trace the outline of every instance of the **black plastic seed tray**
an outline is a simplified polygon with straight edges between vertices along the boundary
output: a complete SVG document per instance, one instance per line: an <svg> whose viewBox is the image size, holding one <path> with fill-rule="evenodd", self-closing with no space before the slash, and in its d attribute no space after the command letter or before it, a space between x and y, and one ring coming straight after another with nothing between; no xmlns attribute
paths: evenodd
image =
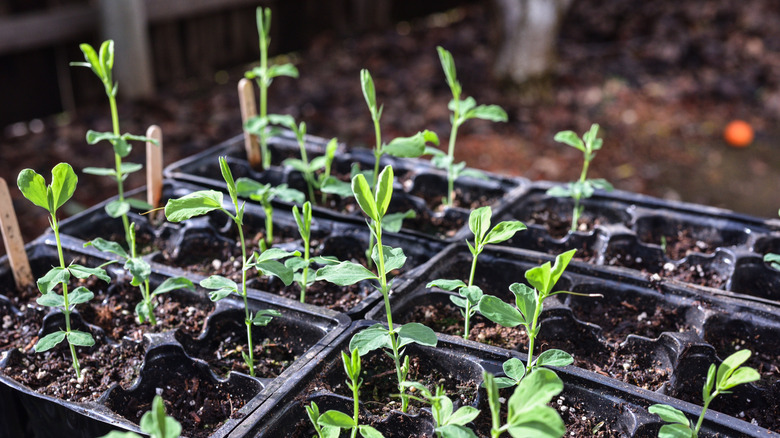
<svg viewBox="0 0 780 438"><path fill-rule="evenodd" d="M573 367L555 369L564 382L564 391L552 401L569 428L574 423L608 431L608 436L655 437L662 422L647 412L647 407L656 403L667 403L680 409L692 418L701 412L698 406L649 391ZM344 382L346 378L341 363L340 352L345 350L353 334L374 323L372 321L357 322L335 342L337 346L320 362L311 362L298 381L272 397L243 422L234 432L236 436L271 437L281 436L296 437L309 437L314 433L304 408L312 402L317 403L321 413L329 409L337 409L350 414L353 402ZM482 344L478 344L447 335L440 335L437 348L409 346L406 353L429 369L437 370L444 377L438 382L450 387L448 393L454 400L455 409L464 405L476 406L483 413L469 426L486 436L485 423L489 424L489 410L484 389L480 388L483 370L499 375L503 373L501 364L512 356L526 361L524 354ZM408 437L433 436L434 422L426 407L409 415L393 411L383 419L376 421L369 410L374 405L373 376L383 371L367 369L366 363L373 362L363 357L363 385L361 392L361 419L371 423L388 437ZM709 411L700 436L779 436L743 421ZM385 379L395 379L392 371Z"/></svg>
<svg viewBox="0 0 780 438"><path fill-rule="evenodd" d="M709 289L685 286L674 281L650 281L635 273L572 261L555 289L602 296L555 295L545 302L537 348L559 348L574 354L576 366L634 386L701 404L701 389L708 367L739 349L747 348L754 352L748 364L762 372L762 382L736 388L733 394L715 400L713 408L730 415L755 421L778 432L780 428L776 421L780 416L780 388L776 383L780 375L780 313L777 306L711 293ZM463 335L463 317L450 300L452 293L425 286L432 280L441 278L467 280L471 266L471 254L465 245L452 245L413 273L414 280L400 286L391 297L394 322L423 322L438 332ZM474 283L486 293L497 296L509 303L514 303L514 295L508 290L510 283L525 282L524 272L554 258L540 253L514 249L491 247L479 256ZM472 320L469 339L513 350L526 351L528 339L521 327L505 330L478 314ZM377 305L365 316L370 319L384 320L384 305Z"/></svg>
<svg viewBox="0 0 780 438"><path fill-rule="evenodd" d="M578 249L577 258L593 264L618 267L640 272L649 278L657 279L662 278L753 296L760 300L780 301L780 273L763 262L763 255L779 247L777 232L773 232L774 222L705 206L669 201L631 193L616 191L611 193L597 192L593 197L583 200L583 218L577 231L569 233L573 203L572 199L551 197L544 194L553 183L542 182L534 184L495 220L520 220L527 224L528 229L515 235L506 245L551 254L555 254L571 249Z"/></svg>
<svg viewBox="0 0 780 438"><path fill-rule="evenodd" d="M177 275L188 276L198 280L215 273L233 277L235 281L240 281L240 248L237 244L238 235L236 225L224 213L216 212L177 224L166 222L162 216L152 217L131 212L130 221L136 224L141 245L148 261L156 265L163 265ZM370 235L367 225L350 222L346 223L315 216L312 221L311 238L313 255L335 256L340 260L355 260L365 263L365 252L369 245ZM369 282L345 288L319 282L313 285L307 294L307 302L345 313L359 319L381 296ZM107 236L117 241L124 242L121 220L108 217L103 208L110 199L60 223L60 233L77 238L75 247L80 248L84 242L100 236ZM402 281L403 273L425 262L443 249L444 243L397 233L383 233L383 245L403 248L408 259L403 269L393 275L402 276L396 281ZM293 215L289 210L275 209L273 214L276 245L289 251L304 251ZM247 251L258 250L258 238L264 237L266 212L258 204L247 202L244 215L245 237L252 242ZM248 284L251 288L267 291L294 299L301 295L297 284L287 288L277 279L251 277ZM202 188L189 184L168 180L164 186L163 201L173 197L179 197ZM233 212L234 207L225 193L225 208ZM144 188L129 192L129 196L144 195ZM315 265L309 275L314 276Z"/></svg>
<svg viewBox="0 0 780 438"><path fill-rule="evenodd" d="M118 320L134 319L133 310L141 292L128 286L129 278L119 265L108 265L112 286L100 281L90 287L97 297L77 307L71 321L75 327L90 330L97 341L94 347L77 349L79 358L86 380L78 383L72 369L68 367L61 375L48 365L58 356L70 365L68 348L58 347L45 353L34 353L31 349L38 337L63 326L64 319L58 311L49 312L36 304L37 290L18 291L15 287L6 259L0 259L1 313L12 341L0 346L0 398L2 431L10 436L62 437L95 437L117 428L138 431L137 422L150 405L155 394L162 394L170 405L186 403L185 433L197 436L225 436L267 398L276 392L307 363L327 351L327 347L350 323L346 315L258 292L251 294L249 310L272 309L282 313L267 326L254 328L253 337L264 350L256 355L258 375L255 379L240 371L244 366L239 353L246 340L243 305L239 297L230 297L212 304L205 290L175 291L159 297L160 309L166 309L159 326L138 326L132 321L129 329L121 329ZM10 377L19 373L36 373L32 380L46 384L53 379L87 387L100 382L107 388L86 396L79 390L79 401L72 402L33 390ZM52 245L51 236L44 236L26 247L34 275L39 276L58 263L56 247ZM89 266L96 266L107 261L98 251L73 249L76 243L64 235L65 258ZM171 275L170 271L154 267L151 278L152 288ZM92 358L101 355L109 358L110 369L96 369ZM203 422L216 421L219 428L202 430L196 417Z"/></svg>
<svg viewBox="0 0 780 438"><path fill-rule="evenodd" d="M446 174L433 167L428 160L412 159L401 159L383 155L380 168L392 164L396 178L396 187L389 212L404 212L411 209L415 211L417 218L405 220L402 232L436 240L447 241L457 240L468 231L466 226L470 207L477 205L492 205L495 211L501 209L516 188L527 184L527 180L485 173L487 179L459 178L455 183L456 201L460 206L439 210L442 197L446 196L447 186ZM235 177L248 177L264 183L280 184L285 183L304 192L306 188L302 174L289 167L280 167L278 162L268 170L262 171L252 168L245 158L243 147L243 137L237 137L202 153L172 164L165 169L165 177L198 184L215 189L226 190L219 168L218 157L226 155ZM353 199L343 199L333 196L323 205L313 205L316 215L331 217L337 220L364 223L364 218ZM355 150L337 154L333 163L332 175L348 179L354 164L365 170L374 170L374 155L369 150ZM285 149L294 156L299 153L288 145ZM311 138L313 143L324 144L324 140ZM311 158L323 152L312 151ZM290 205L279 201L278 205Z"/></svg>

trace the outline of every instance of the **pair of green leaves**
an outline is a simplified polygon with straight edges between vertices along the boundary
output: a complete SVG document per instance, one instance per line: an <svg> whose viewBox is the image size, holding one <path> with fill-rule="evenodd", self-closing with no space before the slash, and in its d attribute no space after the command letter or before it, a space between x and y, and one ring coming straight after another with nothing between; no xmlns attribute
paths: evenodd
<svg viewBox="0 0 780 438"><path fill-rule="evenodd" d="M71 62L70 65L91 68L92 70L104 84L106 91L109 96L115 97L117 92L117 85L113 84L112 73L114 62L114 44L113 40L106 40L101 45L99 49L99 55L91 45L84 43L80 44L79 46L84 55L86 62Z"/></svg>
<svg viewBox="0 0 780 438"><path fill-rule="evenodd" d="M560 438L566 431L565 425L556 410L546 405L563 390L563 381L552 371L541 367L529 375L520 382L507 402L508 406L506 422L497 429L502 432L506 431L513 437L517 438L530 436L542 438ZM498 387L494 377L488 373L483 373L484 384L488 391L489 403L492 411L499 409L500 404ZM494 432L497 427L494 423Z"/></svg>
<svg viewBox="0 0 780 438"><path fill-rule="evenodd" d="M87 144L94 145L102 141L109 141L112 145L115 153L122 158L128 156L132 149L130 141L139 141L150 142L156 145L160 145L157 140L149 137L131 134L127 133L119 135L112 132L97 132L90 129L86 135ZM84 172L91 174L105 176L110 176L117 181L117 173L115 169L105 168L85 168ZM141 170L143 165L134 163L122 163L120 168L122 175L122 180L126 179L126 174Z"/></svg>
<svg viewBox="0 0 780 438"><path fill-rule="evenodd" d="M462 406L456 412L452 401L444 392L442 387L437 387L434 395L427 387L417 382L402 382L402 388L414 388L420 399L430 404L432 413L436 426L435 431L437 435L443 438L477 438L476 434L470 429L466 425L476 419L480 412L478 409L471 406Z"/></svg>
<svg viewBox="0 0 780 438"><path fill-rule="evenodd" d="M352 350L357 350L361 357L374 350L382 348L392 349L392 342L390 331L381 324L375 324L355 334L351 339L349 349ZM409 323L402 325L394 325L393 332L397 337L397 350L409 344L414 343L421 345L435 347L437 344L437 338L435 332L428 327L419 323Z"/></svg>
<svg viewBox="0 0 780 438"><path fill-rule="evenodd" d="M349 261L343 261L336 264L329 265L321 268L316 272L316 281L324 280L335 284L339 286L348 286L366 280L372 280L381 281L381 276L374 273L365 267L357 263ZM387 245L383 246L384 267L386 272L401 268L405 264L406 258L402 248L392 248ZM372 255L372 259L377 266L380 266L378 247L375 245Z"/></svg>
<svg viewBox="0 0 780 438"><path fill-rule="evenodd" d="M270 203L277 197L283 201L301 204L305 201L305 195L297 189L290 188L285 183L275 187L270 184L263 184L248 178L243 177L236 180L236 188L239 196L246 197L261 203L264 207L272 205Z"/></svg>
<svg viewBox="0 0 780 438"><path fill-rule="evenodd" d="M244 269L247 270L254 268L262 275L270 275L277 276L287 287L293 282L293 273L291 269L282 264L279 260L293 256L298 256L301 254L297 251L291 253L278 248L270 248L261 253L253 253L244 264ZM211 301L218 301L228 296L232 293L243 294L242 290L236 282L223 276L217 275L213 275L199 282L201 286L210 290L209 294Z"/></svg>
<svg viewBox="0 0 780 438"><path fill-rule="evenodd" d="M271 79L281 76L285 76L298 78L299 74L297 69L294 65L287 63L288 64L275 65L265 68L262 66L256 67L245 73L245 78L252 79L258 78L265 82L266 86L270 85ZM256 21L260 45L261 55L264 59L267 58L267 54L271 39L270 37L271 17L271 9L259 7L256 10Z"/></svg>
<svg viewBox="0 0 780 438"><path fill-rule="evenodd" d="M56 216L56 211L70 199L75 191L77 185L78 179L72 167L67 163L59 163L52 170L52 180L51 184L47 185L43 176L30 169L25 169L20 172L17 179L17 183L18 187L24 196L34 204L48 211L52 216Z"/></svg>
<svg viewBox="0 0 780 438"><path fill-rule="evenodd" d="M496 105L481 105L477 106L476 101L470 97L460 101L462 87L457 79L456 70L454 59L450 52L438 45L437 50L442 68L445 74L446 81L452 92L453 98L448 105L448 109L459 115L457 120L453 120L453 124L459 125L468 120L474 118L498 122L506 122L508 118L506 113L503 109Z"/></svg>
<svg viewBox="0 0 780 438"><path fill-rule="evenodd" d="M437 279L428 283L425 288L437 287L446 291L457 291L460 296L450 295L451 302L460 308L461 313L465 318L465 308L471 309L468 316L473 316L476 311L476 306L482 298L484 294L481 288L475 285L469 286L464 282L460 280Z"/></svg>
<svg viewBox="0 0 780 438"><path fill-rule="evenodd" d="M671 406L660 404L653 405L648 408L648 412L659 415L662 420L671 423L662 426L659 432L659 438L696 438L698 434L700 425L709 404L717 395L730 393L729 389L742 384L758 381L761 377L757 370L741 365L748 360L752 353L750 350L741 350L730 355L718 366L711 364L703 390L704 407L700 415L699 421L694 429L684 413Z"/></svg>
<svg viewBox="0 0 780 438"><path fill-rule="evenodd" d="M558 132L554 137L554 140L558 142L563 143L581 151L585 156L586 161L591 161L595 154L595 152L601 149L603 144L603 139L597 137L599 128L598 124L594 123L588 131L582 135L582 139L574 132L570 130Z"/></svg>
<svg viewBox="0 0 780 438"><path fill-rule="evenodd" d="M490 228L492 215L492 210L490 206L486 206L475 209L469 216L469 227L475 238L473 245L467 241L467 245L474 256L479 255L484 249L485 245L492 244L497 244L509 240L518 232L527 228L521 221L503 221Z"/></svg>
<svg viewBox="0 0 780 438"><path fill-rule="evenodd" d="M496 377L495 380L499 388L505 388L517 385L528 375L528 371L522 361L517 358L511 358L503 363L502 368L506 377ZM534 361L533 368L540 367L561 367L569 365L573 363L573 357L567 352L557 349L552 349L542 352Z"/></svg>
<svg viewBox="0 0 780 438"><path fill-rule="evenodd" d="M348 430L357 429L363 438L384 438L384 436L372 426L356 424L353 418L342 412L334 410L330 410L320 415L319 406L313 401L310 406L306 406L307 415L315 428L318 438L338 438L342 429Z"/></svg>

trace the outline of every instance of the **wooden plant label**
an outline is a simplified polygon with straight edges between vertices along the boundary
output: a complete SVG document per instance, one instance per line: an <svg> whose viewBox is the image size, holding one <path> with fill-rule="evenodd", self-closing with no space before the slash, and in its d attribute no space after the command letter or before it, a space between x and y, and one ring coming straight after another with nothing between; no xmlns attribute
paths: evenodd
<svg viewBox="0 0 780 438"><path fill-rule="evenodd" d="M251 118L257 115L257 109L254 92L254 88L252 82L246 78L242 78L239 82L238 86L238 90L242 120L242 126ZM247 158L250 164L255 167L260 165L261 161L261 156L257 137L247 132L244 128L245 147L247 154Z"/></svg>
<svg viewBox="0 0 780 438"><path fill-rule="evenodd" d="M28 259L24 247L24 243L20 231L17 218L13 206L9 190L5 180L0 177L0 226L2 229L3 240L15 281L18 288L22 288L33 284L33 279Z"/></svg>
<svg viewBox="0 0 780 438"><path fill-rule="evenodd" d="M158 208L162 196L163 182L162 164L163 162L163 145L161 128L156 125L151 125L146 132L146 137L154 139L158 142L158 146L151 142L146 142L146 164L147 202L154 208Z"/></svg>

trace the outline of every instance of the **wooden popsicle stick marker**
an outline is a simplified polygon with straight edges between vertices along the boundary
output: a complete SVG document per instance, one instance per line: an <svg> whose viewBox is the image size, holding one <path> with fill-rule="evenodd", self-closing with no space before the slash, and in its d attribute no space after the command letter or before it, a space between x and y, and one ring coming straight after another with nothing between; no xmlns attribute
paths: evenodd
<svg viewBox="0 0 780 438"><path fill-rule="evenodd" d="M154 139L158 142L158 146L151 142L146 142L146 164L147 202L154 208L158 208L162 197L163 181L163 144L161 128L156 125L151 125L146 132L146 137Z"/></svg>
<svg viewBox="0 0 780 438"><path fill-rule="evenodd" d="M18 288L22 288L33 284L33 279L28 259L24 247L24 243L20 231L17 219L8 187L4 179L0 177L0 227L2 227L2 233L4 245L8 256L14 279Z"/></svg>
<svg viewBox="0 0 780 438"><path fill-rule="evenodd" d="M257 107L254 92L253 84L249 79L243 78L238 82L238 90L242 120L242 126L251 118L257 115ZM255 135L250 134L244 129L245 146L248 160L253 167L258 167L261 163L261 156L258 141Z"/></svg>

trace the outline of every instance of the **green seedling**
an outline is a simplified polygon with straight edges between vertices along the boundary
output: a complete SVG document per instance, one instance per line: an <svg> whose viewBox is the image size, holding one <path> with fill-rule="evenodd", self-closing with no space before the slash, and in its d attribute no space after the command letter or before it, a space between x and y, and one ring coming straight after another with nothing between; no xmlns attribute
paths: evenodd
<svg viewBox="0 0 780 438"><path fill-rule="evenodd" d="M425 386L417 382L405 382L404 387L413 387L420 396L410 396L411 398L431 406L431 410L435 423L435 432L437 437L442 438L476 438L477 436L467 425L479 415L480 411L472 406L462 406L455 412L452 400L448 397L441 386L436 387L435 393L433 393Z"/></svg>
<svg viewBox="0 0 780 438"><path fill-rule="evenodd" d="M563 381L551 370L542 368L531 374L520 382L507 402L508 412L506 422L502 424L500 416L500 406L499 387L493 375L483 371L484 385L487 391L489 405L491 413L491 438L497 438L507 431L510 436L517 438L523 437L558 438L567 432L564 423L556 410L546 405L563 390Z"/></svg>
<svg viewBox="0 0 780 438"><path fill-rule="evenodd" d="M106 140L113 146L115 162L115 168L99 168L89 167L84 169L84 173L109 177L117 181L118 198L106 205L105 209L108 215L113 218L121 217L125 233L125 238L135 258L135 242L131 240L130 224L127 214L131 207L148 210L153 207L139 199L125 198L123 183L129 174L141 170L143 165L135 163L125 163L121 160L128 156L132 149L130 141L143 141L158 144L157 140L143 136L128 134L120 134L119 122L116 99L118 84L113 81L114 43L111 39L102 43L98 54L90 44L81 44L80 47L87 62L71 62L70 66L79 66L91 68L103 84L110 106L112 125L112 132L98 132L89 130L86 135L87 144L93 145Z"/></svg>
<svg viewBox="0 0 780 438"><path fill-rule="evenodd" d="M769 266L778 271L780 271L780 254L771 253L765 254L764 259L765 262L770 264L771 265ZM780 211L778 211L779 216L780 215Z"/></svg>
<svg viewBox="0 0 780 438"><path fill-rule="evenodd" d="M258 85L260 96L259 115L251 118L246 122L244 129L258 137L261 149L262 169L268 169L271 164L271 157L267 145L268 139L276 133L273 129L268 129L273 122L267 112L267 97L268 89L274 78L283 76L298 78L299 73L296 67L290 63L268 66L268 54L270 43L271 9L258 7L256 11L256 20L259 37L260 65L245 73L246 79L255 79Z"/></svg>
<svg viewBox="0 0 780 438"><path fill-rule="evenodd" d="M303 193L284 184L274 187L269 184L262 184L251 179L241 177L236 182L236 188L239 196L244 197L248 197L253 200L261 203L265 214L265 241L266 247L270 247L273 243L274 237L274 232L273 217L274 213L272 201L277 198L287 202L303 203L305 198Z"/></svg>
<svg viewBox="0 0 780 438"><path fill-rule="evenodd" d="M164 403L162 397L156 395L153 400L151 410L147 412L142 416L139 424L141 431L147 434L152 438L179 438L182 428L179 422L166 414ZM141 436L133 432L123 432L113 431L101 438L141 438Z"/></svg>
<svg viewBox="0 0 780 438"><path fill-rule="evenodd" d="M387 320L387 327L377 324L365 329L353 336L350 342L350 350L357 350L361 356L380 348L390 349L394 361L399 390L402 401L402 411L406 412L409 400L403 386L409 371L409 357L403 354L402 348L411 343L430 346L437 345L437 338L433 330L419 323L410 323L394 326L389 298L392 283L387 280L387 272L401 268L407 259L401 248L393 248L382 245L382 223L391 199L393 190L393 168L387 165L379 175L378 184L373 192L364 175L358 174L352 179L352 188L360 209L368 216L368 226L377 243L372 253L372 258L376 265L378 274L357 263L345 261L318 269L316 276L316 280L325 280L341 286L351 285L364 280L372 280L378 282L378 288L383 295Z"/></svg>
<svg viewBox="0 0 780 438"><path fill-rule="evenodd" d="M505 111L497 105L477 105L475 99L471 97L461 100L462 87L457 79L454 60L450 52L441 47L437 47L439 57L448 84L451 90L453 97L448 106L452 114L451 120L452 124L447 153L434 148L429 148L426 152L431 153L433 157L432 161L435 166L446 170L448 177L448 190L447 195L443 200L444 205L452 207L454 199L454 181L461 176L469 176L479 178L485 178L481 172L465 168L466 162L454 163L455 146L459 127L469 119L479 119L497 122L506 122L508 117Z"/></svg>
<svg viewBox="0 0 780 438"><path fill-rule="evenodd" d="M352 390L353 406L353 417L339 411L329 410L319 416L319 409L316 404L312 402L311 406L306 407L307 413L314 426L318 436L323 438L338 437L342 429L350 431L350 438L356 438L359 431L363 438L379 438L384 436L372 426L359 424L359 389L362 384L361 373L361 358L357 350L353 350L349 355L342 351L342 359L348 379L345 384Z"/></svg>
<svg viewBox="0 0 780 438"><path fill-rule="evenodd" d="M135 306L135 311L138 322L142 324L146 321L153 325L158 324L154 312L157 304L154 298L160 295L179 289L195 290L192 281L184 277L176 277L168 278L152 291L150 286L151 266L143 258L129 255L120 244L100 238L98 238L84 244L84 246L92 246L101 251L115 254L125 261L124 269L132 274L131 285L140 288L142 295L142 301ZM131 241L135 241L135 226L130 226Z"/></svg>
<svg viewBox="0 0 780 438"><path fill-rule="evenodd" d="M707 410L712 400L719 395L730 393L729 389L742 384L758 381L761 377L757 370L749 367L741 366L753 353L749 350L742 350L736 352L728 357L718 366L711 364L702 393L704 403L696 425L692 427L691 423L683 412L671 406L662 404L656 404L649 407L648 411L659 416L663 420L669 423L662 426L658 433L659 438L697 438Z"/></svg>
<svg viewBox="0 0 780 438"><path fill-rule="evenodd" d="M72 329L70 316L76 305L89 302L95 295L82 285L69 292L68 283L72 276L79 279L85 279L93 275L106 282L110 282L110 278L102 267L90 268L75 264L65 265L56 211L71 198L76 188L78 179L71 166L66 163L59 163L52 170L51 184L46 185L44 177L30 169L23 169L18 176L17 185L24 196L34 204L46 210L50 215L49 222L55 237L60 266L54 267L36 282L42 296L36 300L39 305L61 309L65 320L65 329L51 333L38 340L34 348L36 352L44 352L65 341L69 344L73 365L77 378L81 378L79 361L76 353L75 346L91 347L95 342L90 333ZM58 285L62 286L62 296L53 290Z"/></svg>
<svg viewBox="0 0 780 438"><path fill-rule="evenodd" d="M587 179L587 173L591 162L595 157L597 151L601 149L604 140L597 137L599 125L594 123L588 132L584 133L581 140L574 131L564 131L556 133L554 140L578 149L583 153L583 165L580 177L578 181L568 183L566 187L558 186L548 189L547 195L557 197L571 197L574 202L570 232L576 231L584 206L580 204L581 200L589 198L594 194L595 189L601 189L612 192L613 186L604 179Z"/></svg>
<svg viewBox="0 0 780 438"><path fill-rule="evenodd" d="M211 291L209 295L211 300L216 302L234 293L239 295L243 299L245 314L245 322L247 333L248 353L242 352L242 356L250 371L251 376L255 376L252 331L252 326L265 326L276 316L280 316L279 311L266 309L250 314L246 284L248 271L255 268L260 275L274 275L281 279L286 286L292 284L293 272L278 260L291 256L300 255L298 252L290 253L277 248L271 248L259 254L254 252L248 257L243 228L244 204L239 204L237 187L225 157L220 157L219 161L222 175L226 183L235 211L235 215L223 207L223 193L211 190L196 191L177 199L170 199L165 206L165 215L170 222L178 222L215 211L220 211L228 216L237 226L242 253L242 279L240 287L235 281L219 275L213 275L201 281L199 285Z"/></svg>
<svg viewBox="0 0 780 438"><path fill-rule="evenodd" d="M468 339L470 328L470 318L477 312L477 306L483 295L481 288L473 284L478 257L484 249L485 245L501 243L510 239L519 231L526 229L525 225L518 221L503 221L496 225L492 230L490 229L492 213L491 207L485 206L472 211L469 217L469 227L474 236L474 244L466 242L472 255L472 264L467 284L460 280L436 279L426 285L427 288L436 287L449 291L458 291L460 296L450 296L450 300L459 307L465 321L463 338Z"/></svg>
<svg viewBox="0 0 780 438"><path fill-rule="evenodd" d="M525 328L528 335L528 355L525 374L530 374L535 367L544 366L566 366L573 362L572 356L565 352L555 349L548 350L540 354L538 358L534 360L533 350L535 341L540 329L539 316L543 309L543 301L552 295L564 293L575 294L568 291L560 291L552 292L554 287L568 265L576 250L571 250L557 256L553 265L549 262L526 271L525 278L531 286L521 283L513 283L509 288L515 297L515 307L492 295L484 295L478 304L478 309L481 314L492 321L505 327L514 327L521 325Z"/></svg>
<svg viewBox="0 0 780 438"><path fill-rule="evenodd" d="M306 201L300 211L295 205L292 210L298 229L300 236L304 243L304 251L303 256L295 256L288 258L284 264L294 272L294 280L299 286L301 290L300 298L300 302L305 302L307 287L315 281L315 275L309 276L309 269L312 263L327 265L338 263L337 259L329 257L310 257L311 227L312 218L311 203Z"/></svg>

